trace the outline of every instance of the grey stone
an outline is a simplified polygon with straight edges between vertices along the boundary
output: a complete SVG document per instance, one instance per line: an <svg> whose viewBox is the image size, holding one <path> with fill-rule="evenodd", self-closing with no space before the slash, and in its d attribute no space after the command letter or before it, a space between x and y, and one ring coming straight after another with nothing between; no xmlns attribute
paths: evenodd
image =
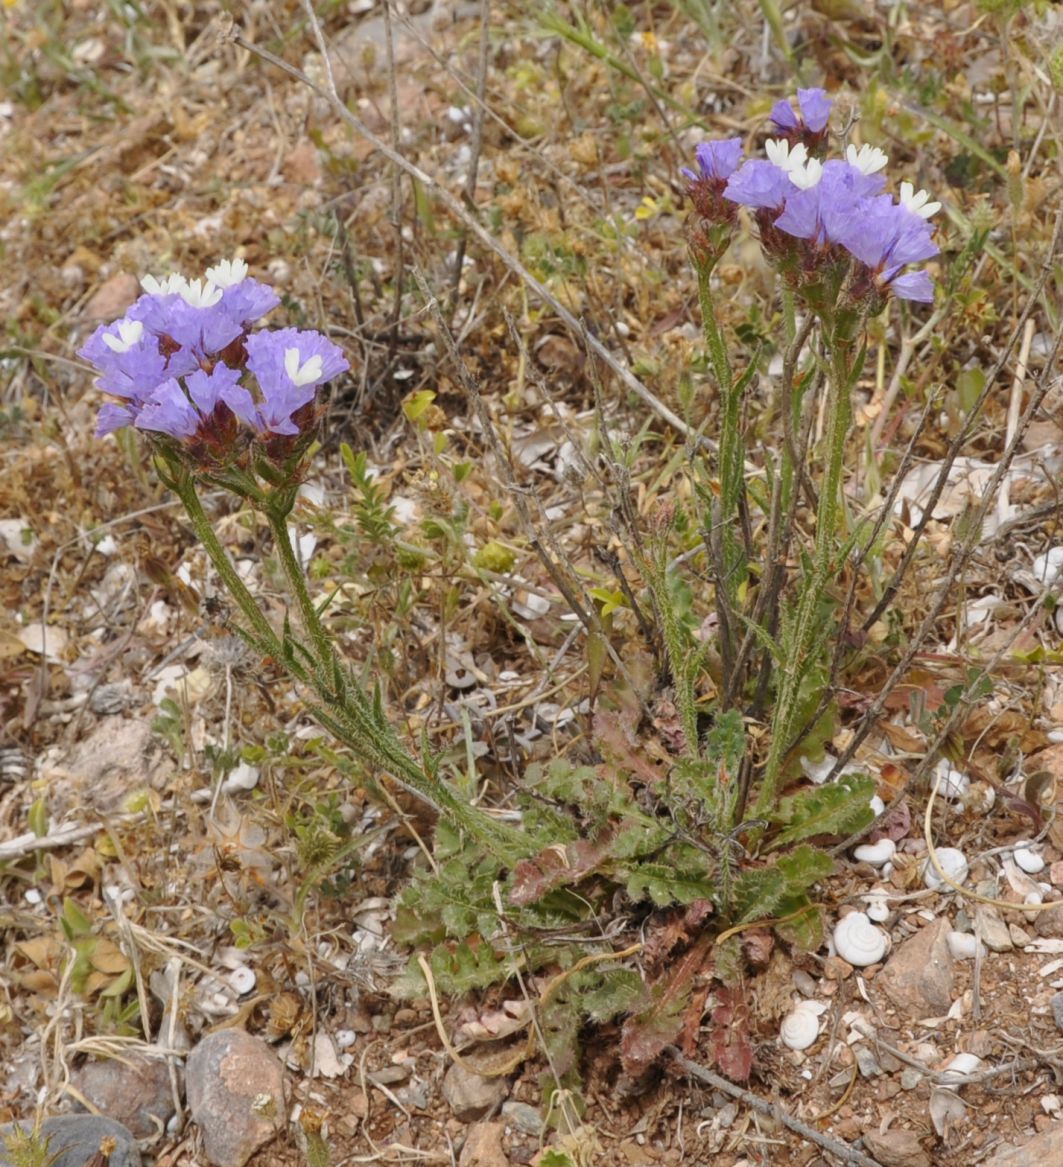
<svg viewBox="0 0 1063 1167"><path fill-rule="evenodd" d="M258 1148L271 1141L286 1123L283 1066L265 1042L239 1029L226 1029L208 1035L189 1054L186 1067L187 1098L191 1117L201 1130L205 1157L216 1167L242 1167Z"/></svg>
<svg viewBox="0 0 1063 1167"><path fill-rule="evenodd" d="M1063 992L1058 992L1051 997L1050 1002L1054 1020L1058 1028L1063 1032Z"/></svg>
<svg viewBox="0 0 1063 1167"><path fill-rule="evenodd" d="M161 1134L175 1110L170 1071L164 1060L136 1055L87 1062L72 1074L72 1082L79 1092L96 1110L124 1124L136 1138L148 1138Z"/></svg>
<svg viewBox="0 0 1063 1167"><path fill-rule="evenodd" d="M986 905L978 905L975 909L975 933L985 944L990 951L997 953L1011 951L1014 946L1008 926L1004 922L997 909Z"/></svg>
<svg viewBox="0 0 1063 1167"><path fill-rule="evenodd" d="M455 1062L446 1072L442 1085L442 1094L456 1117L463 1122L472 1122L483 1117L502 1102L508 1091L508 1085L502 1077L485 1077L474 1073Z"/></svg>
<svg viewBox="0 0 1063 1167"><path fill-rule="evenodd" d="M1039 937L1063 937L1063 901L1046 910L1037 913L1033 918L1034 930Z"/></svg>
<svg viewBox="0 0 1063 1167"><path fill-rule="evenodd" d="M539 1136L543 1130L544 1123L538 1108L522 1102L514 1101L508 1101L502 1104L501 1112L502 1118L521 1131L534 1136Z"/></svg>
<svg viewBox="0 0 1063 1167"><path fill-rule="evenodd" d="M106 1138L115 1139L115 1148L110 1157L110 1167L142 1167L142 1159L136 1142L129 1130L121 1124L108 1118L91 1115L67 1115L48 1118L42 1123L41 1136L48 1140L49 1154L58 1156L51 1162L51 1167L84 1167L100 1149L101 1141ZM6 1141L15 1131L15 1124L6 1124L0 1128L0 1167L11 1167L13 1161L5 1151ZM32 1132L33 1125L32 1120L17 1124L25 1132Z"/></svg>
<svg viewBox="0 0 1063 1167"><path fill-rule="evenodd" d="M916 1017L945 1014L951 1005L953 988L953 960L946 940L951 925L943 916L903 942L892 955L875 981L901 1011Z"/></svg>

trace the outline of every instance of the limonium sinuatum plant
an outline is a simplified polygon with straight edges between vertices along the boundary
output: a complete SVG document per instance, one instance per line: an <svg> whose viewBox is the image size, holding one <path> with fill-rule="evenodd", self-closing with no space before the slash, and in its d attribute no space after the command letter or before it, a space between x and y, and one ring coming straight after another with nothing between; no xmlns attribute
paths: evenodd
<svg viewBox="0 0 1063 1167"><path fill-rule="evenodd" d="M751 577L752 546L739 535L749 503L744 482L745 448L741 431L742 393L751 373L737 380L717 321L712 273L740 227L739 208L747 207L765 256L780 278L787 346L795 341L797 304L816 329L804 335L826 384L825 425L813 548L802 559L795 601L766 598L755 610L754 624L778 646L772 675L771 738L754 812L759 818L769 814L801 733L810 689L827 656L823 616L832 606L831 590L843 553L843 456L852 414L851 396L866 353L865 324L894 300L926 305L934 301L934 284L924 264L939 254L931 218L941 206L927 192L903 181L896 196L887 192L887 155L873 145L848 145L840 155L830 156L829 119L833 103L822 88L799 89L795 103L780 100L771 110L763 157L746 157L741 137L705 142L696 147L695 166L683 171L693 212L687 223L688 243L698 278L706 341L721 400L718 498L708 525L714 533L716 591L725 673L737 673L750 656L750 612L742 609L744 585ZM794 464L792 444L781 452L771 527L780 532L779 516L793 513L794 481L810 469ZM797 383L782 386L784 422L792 432L809 379L803 373ZM783 580L770 558L754 573L765 592L779 593Z"/></svg>
<svg viewBox="0 0 1063 1167"><path fill-rule="evenodd" d="M457 796L436 773L431 757L418 761L401 742L384 715L379 695L368 695L338 655L293 546L287 522L313 453L323 385L350 367L341 349L321 332L291 328L267 329L253 327L280 302L272 288L250 277L246 262L222 261L199 278L145 276L141 283L144 292L120 319L96 329L78 353L97 369L97 387L114 399L101 407L96 432L102 437L131 426L149 440L161 479L179 496L207 554L245 619L235 630L257 651L278 661L314 695L309 707L315 718L371 768L385 772L459 828L468 831L504 863L524 853L513 834ZM203 507L198 490L204 485L234 492L266 516L303 633L300 638L288 623L278 632L233 566Z"/></svg>

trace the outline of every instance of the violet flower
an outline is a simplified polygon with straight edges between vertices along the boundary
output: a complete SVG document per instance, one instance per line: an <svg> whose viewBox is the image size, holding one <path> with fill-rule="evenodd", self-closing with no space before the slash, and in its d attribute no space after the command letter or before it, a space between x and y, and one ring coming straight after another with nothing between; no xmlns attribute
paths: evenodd
<svg viewBox="0 0 1063 1167"><path fill-rule="evenodd" d="M688 168L683 168L680 172L692 182L704 179L718 182L729 178L739 165L743 152L742 138L736 138L716 140L701 143L696 147L695 154L698 169L697 173Z"/></svg>
<svg viewBox="0 0 1063 1167"><path fill-rule="evenodd" d="M823 164L811 159L802 171L793 172L790 177L797 187L788 197L783 212L775 221L775 226L788 234L821 245L840 242L853 219L860 217L865 200L882 190L886 180L880 175L868 174L841 160L830 160Z"/></svg>
<svg viewBox="0 0 1063 1167"><path fill-rule="evenodd" d="M130 425L180 442L188 457L201 466L216 466L241 457L252 437L295 436L308 418L294 416L313 401L319 385L349 367L340 349L319 333L292 329L249 333L250 325L280 302L273 289L249 277L246 262L225 260L207 270L205 277L190 280L175 272L163 278L147 276L141 281L144 292L119 321L98 328L78 352L98 370L97 387L123 401L103 405L97 420L98 437ZM290 442L282 448L265 441L267 457L289 456L297 450ZM249 371L258 381L258 394L253 396L253 383L241 384Z"/></svg>
<svg viewBox="0 0 1063 1167"><path fill-rule="evenodd" d="M293 414L314 399L318 386L349 367L341 349L319 333L286 328L278 331L253 333L246 338L247 366L257 380L263 399L258 408L258 418L261 429L276 434L290 436L299 433L299 427L293 420Z"/></svg>
<svg viewBox="0 0 1063 1167"><path fill-rule="evenodd" d="M798 137L805 128L814 135L820 134L826 128L833 102L822 88L809 88L797 90L797 100L800 111L799 119L789 100L780 100L772 108L770 117L782 135Z"/></svg>
<svg viewBox="0 0 1063 1167"><path fill-rule="evenodd" d="M933 229L924 217L886 195L882 195L865 203L859 216L851 221L841 232L838 239L852 255L866 265L881 291L890 291L900 298L924 302L933 302L933 284L925 271L900 274L904 267L936 256L940 250L931 237Z"/></svg>

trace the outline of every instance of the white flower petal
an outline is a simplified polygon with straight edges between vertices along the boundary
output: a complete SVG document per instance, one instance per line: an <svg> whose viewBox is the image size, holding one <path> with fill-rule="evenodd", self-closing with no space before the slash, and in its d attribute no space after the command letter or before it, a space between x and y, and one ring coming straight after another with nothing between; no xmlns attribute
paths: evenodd
<svg viewBox="0 0 1063 1167"><path fill-rule="evenodd" d="M888 162L888 157L881 149L865 144L858 150L851 143L846 150L846 158L850 165L859 170L866 175L870 175L884 168Z"/></svg>
<svg viewBox="0 0 1063 1167"><path fill-rule="evenodd" d="M102 338L104 343L113 351L117 353L123 353L129 351L140 339L143 333L143 322L123 319L117 322L118 336L106 332Z"/></svg>
<svg viewBox="0 0 1063 1167"><path fill-rule="evenodd" d="M230 287L243 281L248 275L248 266L244 260L238 258L233 260L222 260L216 265L207 269L205 274L208 280L221 289Z"/></svg>
<svg viewBox="0 0 1063 1167"><path fill-rule="evenodd" d="M196 280L186 281L183 287L177 289L181 296L191 307L209 308L217 304L222 299L222 291L210 280Z"/></svg>

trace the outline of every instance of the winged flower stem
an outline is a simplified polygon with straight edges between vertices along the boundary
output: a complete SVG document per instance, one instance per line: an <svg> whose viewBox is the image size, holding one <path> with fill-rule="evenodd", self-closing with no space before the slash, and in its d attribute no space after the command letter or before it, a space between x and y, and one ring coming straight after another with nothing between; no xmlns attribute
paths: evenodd
<svg viewBox="0 0 1063 1167"><path fill-rule="evenodd" d="M721 544L723 548L723 578L720 582L725 592L730 615L734 614L740 587L745 575L745 555L736 532L740 522L743 482L744 453L740 423L741 389L735 382L726 345L717 321L711 283L712 263L699 263L697 267L700 305L704 335L711 365L719 387L722 410L719 441Z"/></svg>
<svg viewBox="0 0 1063 1167"><path fill-rule="evenodd" d="M841 489L846 438L852 418L851 389L858 362L853 360L851 341L833 328L829 337L830 371L826 411L827 427L825 436L826 462L819 492L815 538L811 569L803 582L789 635L784 636L784 650L787 655L772 717L771 740L760 789L753 813L754 818L766 816L774 808L786 758L793 744L792 739L801 697L801 687L811 665L820 622L821 606L830 581L839 568L835 560L842 509Z"/></svg>
<svg viewBox="0 0 1063 1167"><path fill-rule="evenodd" d="M198 538L227 590L239 607L250 628L247 637L256 649L266 654L277 656L281 655L281 642L231 561L204 510L195 485L194 477L186 467L167 462L165 468L160 467L164 480L179 497Z"/></svg>
<svg viewBox="0 0 1063 1167"><path fill-rule="evenodd" d="M297 558L286 521L291 506L271 506L268 498L265 511L289 589L296 602L303 627L311 642L313 663L306 676L320 703L310 707L316 719L368 764L391 775L408 794L431 807L442 817L469 834L506 867L530 854L522 835L461 799L445 781L435 776L406 749L386 719L382 710L353 680L337 654L333 641L307 589L305 574ZM291 664L290 653L282 659Z"/></svg>

